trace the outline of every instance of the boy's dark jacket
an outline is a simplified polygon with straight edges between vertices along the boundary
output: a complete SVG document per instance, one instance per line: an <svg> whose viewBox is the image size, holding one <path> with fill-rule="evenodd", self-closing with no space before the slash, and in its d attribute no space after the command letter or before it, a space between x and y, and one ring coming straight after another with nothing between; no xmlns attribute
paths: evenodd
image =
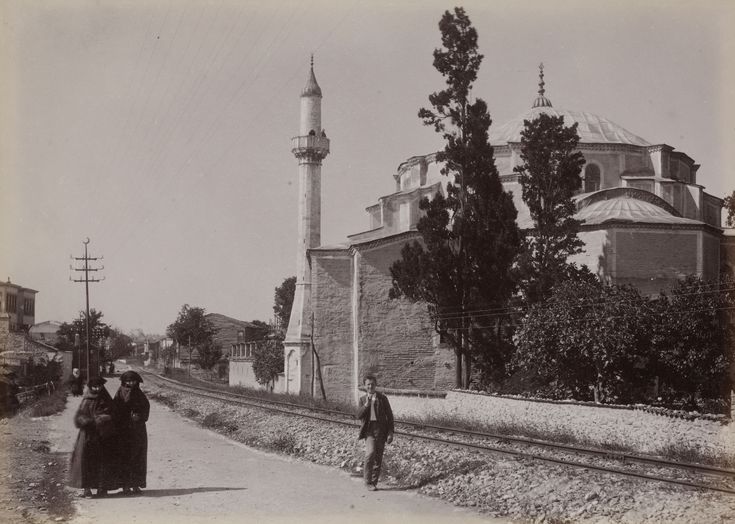
<svg viewBox="0 0 735 524"><path fill-rule="evenodd" d="M394 432L394 420L392 411L387 397L380 392L376 392L376 396L375 409L377 421L386 436ZM370 406L367 400L367 395L364 395L360 398L357 416L362 422L358 440L366 438L368 427L370 420Z"/></svg>

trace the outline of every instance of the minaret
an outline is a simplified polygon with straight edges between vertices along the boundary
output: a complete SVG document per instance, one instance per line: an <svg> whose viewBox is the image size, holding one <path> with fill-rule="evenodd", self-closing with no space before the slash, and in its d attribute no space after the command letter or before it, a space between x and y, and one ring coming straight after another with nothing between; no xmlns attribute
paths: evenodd
<svg viewBox="0 0 735 524"><path fill-rule="evenodd" d="M308 249L320 246L321 208L321 162L329 154L329 142L321 126L321 105L322 93L314 75L312 54L309 76L306 85L301 94L300 105L300 123L299 136L292 138L292 152L298 160L298 228L296 269L296 286L291 314L284 344L285 362L285 392L295 394L311 392L312 363L311 354L311 337L312 321L311 298L311 269L307 254Z"/></svg>

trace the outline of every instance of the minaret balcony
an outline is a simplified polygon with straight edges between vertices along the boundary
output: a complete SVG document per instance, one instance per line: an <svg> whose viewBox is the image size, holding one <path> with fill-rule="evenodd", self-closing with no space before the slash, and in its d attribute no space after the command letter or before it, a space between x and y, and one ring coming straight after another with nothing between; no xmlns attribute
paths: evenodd
<svg viewBox="0 0 735 524"><path fill-rule="evenodd" d="M300 136L292 138L292 152L297 158L318 159L324 159L329 153L329 139L324 136L310 135Z"/></svg>

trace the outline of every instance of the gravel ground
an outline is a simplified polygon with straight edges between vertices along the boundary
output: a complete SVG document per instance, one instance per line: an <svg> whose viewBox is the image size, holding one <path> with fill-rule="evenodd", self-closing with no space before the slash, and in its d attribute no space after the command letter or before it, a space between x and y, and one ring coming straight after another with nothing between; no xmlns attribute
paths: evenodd
<svg viewBox="0 0 735 524"><path fill-rule="evenodd" d="M0 522L7 524L36 524L66 521L73 515L74 511L69 494L65 489L68 456L51 451L46 418L32 418L23 412L10 419L0 419Z"/></svg>
<svg viewBox="0 0 735 524"><path fill-rule="evenodd" d="M450 501L459 506L470 506L489 516L510 518L518 522L561 523L571 522L598 523L677 523L698 524L727 522L735 520L735 496L607 475L584 469L576 469L519 459L455 449L439 444L430 444L399 436L386 449L382 484L417 488L421 493ZM147 383L144 389L153 398L167 403L178 412L250 446L288 454L306 460L349 470L356 475L360 473L363 444L356 440L357 428L314 421L252 408L235 408L216 401L188 397Z"/></svg>

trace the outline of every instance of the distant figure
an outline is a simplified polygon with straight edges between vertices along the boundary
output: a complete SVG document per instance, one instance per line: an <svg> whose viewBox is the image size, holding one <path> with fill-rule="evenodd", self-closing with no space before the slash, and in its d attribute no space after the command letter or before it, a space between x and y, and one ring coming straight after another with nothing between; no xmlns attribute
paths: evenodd
<svg viewBox="0 0 735 524"><path fill-rule="evenodd" d="M147 398L138 385L144 381L136 371L126 371L120 376L121 384L114 398L119 424L118 448L120 468L120 478L124 494L141 494L141 488L146 488L147 460L147 436L146 423L149 417L150 406Z"/></svg>
<svg viewBox="0 0 735 524"><path fill-rule="evenodd" d="M72 376L69 378L68 383L71 392L73 396L78 396L82 395L83 391L83 379L78 368L73 368L72 372Z"/></svg>
<svg viewBox="0 0 735 524"><path fill-rule="evenodd" d="M366 450L363 475L366 487L372 491L376 491L381 469L385 444L393 442L394 426L394 420L392 410L387 397L383 394L376 391L377 383L376 377L372 375L366 375L364 381L367 394L360 398L357 416L362 422L358 439L366 439Z"/></svg>
<svg viewBox="0 0 735 524"><path fill-rule="evenodd" d="M114 375L115 369L114 363L112 362L110 362L109 367L109 373L110 375Z"/></svg>
<svg viewBox="0 0 735 524"><path fill-rule="evenodd" d="M79 431L71 459L69 486L83 489L82 497L91 497L93 488L97 489L96 497L107 496L107 491L120 488L116 475L113 435L115 430L113 402L104 387L105 379L101 377L92 377L87 384L87 388L74 418L75 424Z"/></svg>

